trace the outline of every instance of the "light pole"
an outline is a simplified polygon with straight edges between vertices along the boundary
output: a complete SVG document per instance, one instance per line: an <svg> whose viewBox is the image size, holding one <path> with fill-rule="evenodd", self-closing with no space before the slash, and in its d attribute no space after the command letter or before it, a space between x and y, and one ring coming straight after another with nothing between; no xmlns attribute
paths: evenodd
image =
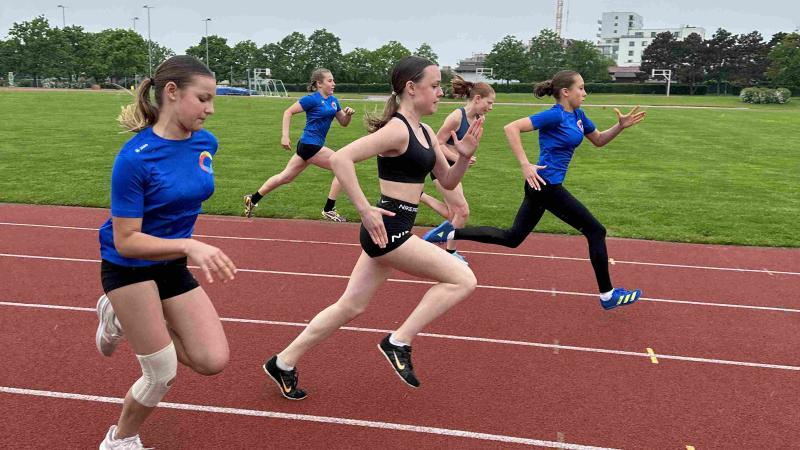
<svg viewBox="0 0 800 450"><path fill-rule="evenodd" d="M136 29L136 21L139 20L139 17L134 17L132 18L133 24L133 30L135 33Z"/></svg>
<svg viewBox="0 0 800 450"><path fill-rule="evenodd" d="M149 70L149 76L152 78L153 73L152 68L152 43L151 38L150 15L150 9L153 9L154 7L146 5L142 7L147 10L148 34L148 48Z"/></svg>
<svg viewBox="0 0 800 450"><path fill-rule="evenodd" d="M202 20L205 22L205 35L206 57L206 62L207 68L211 68L209 66L209 54L208 33L208 22L212 20L211 18L206 18Z"/></svg>
<svg viewBox="0 0 800 450"><path fill-rule="evenodd" d="M66 6L60 4L56 6L62 9L62 29L65 28L65 12Z"/></svg>

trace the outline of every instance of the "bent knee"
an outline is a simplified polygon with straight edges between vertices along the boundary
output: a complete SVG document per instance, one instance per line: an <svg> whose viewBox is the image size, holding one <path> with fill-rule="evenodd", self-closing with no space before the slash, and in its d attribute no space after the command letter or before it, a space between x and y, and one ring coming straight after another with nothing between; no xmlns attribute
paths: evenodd
<svg viewBox="0 0 800 450"><path fill-rule="evenodd" d="M229 351L223 351L225 352L210 353L192 360L192 369L196 372L200 374L209 376L221 373L227 365L229 361Z"/></svg>
<svg viewBox="0 0 800 450"><path fill-rule="evenodd" d="M605 239L607 232L606 228L601 224L597 224L583 230L583 234L590 240L595 239Z"/></svg>

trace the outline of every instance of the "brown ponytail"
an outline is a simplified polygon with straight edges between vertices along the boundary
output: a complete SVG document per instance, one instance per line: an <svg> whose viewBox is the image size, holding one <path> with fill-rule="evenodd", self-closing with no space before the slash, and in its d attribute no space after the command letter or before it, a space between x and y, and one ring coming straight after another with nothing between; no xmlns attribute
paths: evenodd
<svg viewBox="0 0 800 450"><path fill-rule="evenodd" d="M578 72L570 70L564 70L556 73L551 79L535 84L534 89L534 94L538 99L547 96L552 96L559 100L561 89L567 88L568 90L574 83L576 78L580 75Z"/></svg>
<svg viewBox="0 0 800 450"><path fill-rule="evenodd" d="M422 79L424 75L424 71L427 67L435 64L424 58L417 56L408 56L398 61L394 66L391 73L391 83L393 91L387 101L382 115L378 116L371 114L366 114L366 124L369 134L377 131L388 123L399 108L399 99L403 92L408 81L417 82Z"/></svg>
<svg viewBox="0 0 800 450"><path fill-rule="evenodd" d="M457 75L452 77L451 83L452 89L454 96L461 98L472 98L472 91L475 85L475 83L464 80L461 76Z"/></svg>
<svg viewBox="0 0 800 450"><path fill-rule="evenodd" d="M169 58L158 66L152 78L145 78L138 88L135 102L122 108L121 112L117 119L121 126L128 131L136 132L153 125L158 121L159 113L159 107L163 104L162 98L163 88L171 81L180 89L191 83L193 76L206 76L214 79L213 73L197 58L186 55L181 55ZM150 89L154 87L156 104L153 104L150 98Z"/></svg>
<svg viewBox="0 0 800 450"><path fill-rule="evenodd" d="M325 80L325 74L329 74L331 73L328 69L322 68L317 68L312 72L309 83L307 87L307 92L313 92L318 90L317 83Z"/></svg>

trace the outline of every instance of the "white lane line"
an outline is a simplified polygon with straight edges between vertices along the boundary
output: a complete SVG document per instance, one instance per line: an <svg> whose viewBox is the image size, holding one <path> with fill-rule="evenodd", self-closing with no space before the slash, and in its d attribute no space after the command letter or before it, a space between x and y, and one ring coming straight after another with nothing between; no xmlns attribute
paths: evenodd
<svg viewBox="0 0 800 450"><path fill-rule="evenodd" d="M257 417L360 427L386 430L411 432L460 438L518 444L572 450L615 450L607 447L599 447L542 440L461 430L385 422L301 414L295 414L279 412L181 403L161 402L158 407L185 411ZM123 404L122 398L29 389L12 387L0 386L0 392L11 394L116 404Z"/></svg>
<svg viewBox="0 0 800 450"><path fill-rule="evenodd" d="M678 268L704 270L725 271L748 273L761 273L771 275L793 275L800 276L800 272L778 271L765 268L755 269L693 265L616 260L610 260L612 265L621 264L650 266L657 267ZM355 243L290 239L229 236L194 234L194 237L214 239L271 242L280 242L304 244L329 245L339 246L360 247L360 244ZM558 256L500 252L466 250L459 252L467 254L474 254L515 257L573 261L590 261L586 258ZM33 227L88 231L98 231L97 228L78 227L21 223L0 222L0 226L10 226Z"/></svg>
<svg viewBox="0 0 800 450"><path fill-rule="evenodd" d="M640 297L640 301L645 301L659 303L667 303L697 306L702 306L778 312L800 313L800 309L776 307L709 302L690 300L681 300L658 298ZM547 290L540 289L478 284L477 288L486 289L549 294L553 296L557 294L562 294L571 296L597 298L599 294L568 291L562 291L553 289ZM350 279L349 275L330 274L267 270L261 269L250 269L238 268L237 272L263 274L297 276L321 278ZM98 259L89 259L27 255L0 253L0 257L76 262L99 263ZM436 282L414 279L398 279L388 278L388 282L431 285ZM187 266L192 269L198 269L198 266Z"/></svg>
<svg viewBox="0 0 800 450"><path fill-rule="evenodd" d="M557 340L552 344L522 341L432 333L418 333L419 336L450 340L530 347L549 349L556 351L567 350L592 353L639 357L651 359L654 355L649 352L639 352L565 345L560 345ZM658 354L658 358L691 362L761 368L796 371L800 371L800 366L782 365L741 361L693 357L678 355L668 355ZM0 306L48 309L87 312L95 313L95 308L26 303L22 302L10 302L0 301ZM307 327L307 323L262 320L258 319L232 318L219 318L224 322L260 325L297 327L302 328ZM344 326L339 330L368 333L387 334L394 330Z"/></svg>

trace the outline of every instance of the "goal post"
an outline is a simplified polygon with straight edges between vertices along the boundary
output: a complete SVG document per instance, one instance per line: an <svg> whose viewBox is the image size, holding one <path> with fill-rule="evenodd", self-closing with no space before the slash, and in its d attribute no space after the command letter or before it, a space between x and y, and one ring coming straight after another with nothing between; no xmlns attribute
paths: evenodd
<svg viewBox="0 0 800 450"><path fill-rule="evenodd" d="M666 90L666 96L669 96L670 94L671 77L672 71L671 69L652 69L651 76L654 78L658 76L664 77L666 81L667 85Z"/></svg>

